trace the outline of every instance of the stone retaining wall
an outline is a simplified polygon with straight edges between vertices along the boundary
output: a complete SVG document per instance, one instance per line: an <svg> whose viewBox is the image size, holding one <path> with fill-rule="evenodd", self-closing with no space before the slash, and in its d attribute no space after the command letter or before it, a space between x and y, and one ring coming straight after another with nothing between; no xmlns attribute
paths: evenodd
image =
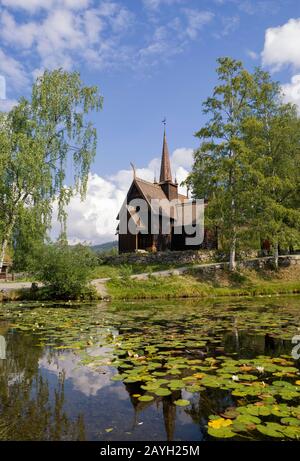
<svg viewBox="0 0 300 461"><path fill-rule="evenodd" d="M262 258L250 259L243 261L237 261L237 269L246 269L244 268L253 269L266 269L274 267L274 259L271 257ZM197 266L196 270L204 274L212 274L220 270L226 269L230 266L228 262L219 262L221 263L201 266ZM279 267L288 267L292 265L300 265L300 255L289 255L285 256L279 256ZM174 270L174 275L176 275L176 270ZM187 267L187 271L189 270Z"/></svg>
<svg viewBox="0 0 300 461"><path fill-rule="evenodd" d="M153 253L132 253L99 257L102 263L110 265L139 264L143 265L160 263L158 264L183 265L194 263L198 264L210 262L216 260L216 251L197 251L189 250L187 251L172 251Z"/></svg>
<svg viewBox="0 0 300 461"><path fill-rule="evenodd" d="M261 269L271 267L275 266L274 265L274 261L273 257L264 257L266 258L261 258L257 259L249 260L242 261L238 263L238 266L242 268L246 267L247 268ZM279 256L279 266L282 267L288 267L291 265L300 265L300 255L281 255L283 256Z"/></svg>
<svg viewBox="0 0 300 461"><path fill-rule="evenodd" d="M191 264L203 264L213 262L225 263L228 259L226 255L212 250L198 251L189 250L187 251L175 251L152 253L132 253L117 255L113 255L100 257L101 264L116 265L125 265L138 264L147 266L149 264L155 264L183 266ZM252 252L244 255L242 261L237 262L241 268L245 267L260 268L271 266L273 263L273 257L257 258L256 252ZM279 256L279 266L286 267L290 265L300 264L300 254L296 255Z"/></svg>

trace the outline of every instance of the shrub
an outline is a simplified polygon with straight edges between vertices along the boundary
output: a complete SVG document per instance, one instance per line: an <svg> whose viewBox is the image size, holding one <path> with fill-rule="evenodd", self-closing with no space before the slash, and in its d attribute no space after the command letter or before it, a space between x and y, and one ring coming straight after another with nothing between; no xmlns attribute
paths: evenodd
<svg viewBox="0 0 300 461"><path fill-rule="evenodd" d="M50 295L58 299L73 299L93 297L93 288L88 285L92 271L96 263L94 253L87 247L82 245L70 246L62 243L45 245L39 249L39 251L34 260L32 271L37 279L45 285L49 290Z"/></svg>

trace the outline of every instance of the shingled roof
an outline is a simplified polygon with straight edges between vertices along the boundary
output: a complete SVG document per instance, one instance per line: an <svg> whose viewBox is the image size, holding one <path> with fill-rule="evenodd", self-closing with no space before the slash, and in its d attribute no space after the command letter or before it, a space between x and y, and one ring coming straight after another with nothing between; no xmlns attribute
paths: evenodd
<svg viewBox="0 0 300 461"><path fill-rule="evenodd" d="M166 131L164 130L163 144L162 155L161 164L160 177L160 181L161 183L168 182L172 182L172 176L170 163L170 159L167 141L166 138Z"/></svg>
<svg viewBox="0 0 300 461"><path fill-rule="evenodd" d="M167 183L171 183L175 186L178 187L177 183L173 183L171 170L170 157L166 137L166 131L164 130L161 164L160 177L160 184L155 181L153 183L137 177L135 169L133 165L134 174L133 181L129 189L127 196L128 197L133 187L135 186L151 207L151 200L163 200L167 201L168 197L164 191L163 185ZM163 203L159 212L166 216L176 219L177 212L173 205L171 209L166 202L165 207ZM185 195L177 194L178 205L184 202L187 198ZM127 205L127 199L126 197L120 211ZM120 220L120 212L116 218Z"/></svg>

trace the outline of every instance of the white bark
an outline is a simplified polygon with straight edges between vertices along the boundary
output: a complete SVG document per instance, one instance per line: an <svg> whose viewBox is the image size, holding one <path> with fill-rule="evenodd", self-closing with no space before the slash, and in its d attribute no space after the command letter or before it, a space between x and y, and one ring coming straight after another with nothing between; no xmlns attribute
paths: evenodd
<svg viewBox="0 0 300 461"><path fill-rule="evenodd" d="M278 244L277 241L274 245L274 263L276 270L279 268L279 251Z"/></svg>
<svg viewBox="0 0 300 461"><path fill-rule="evenodd" d="M8 244L10 240L14 225L16 218L14 217L10 220L10 224L7 225L7 228L5 233L2 238L1 246L0 251L0 272L2 271L5 255Z"/></svg>
<svg viewBox="0 0 300 461"><path fill-rule="evenodd" d="M1 272L3 267L5 255L6 250L8 242L7 239L3 239L1 246L0 253L0 272Z"/></svg>
<svg viewBox="0 0 300 461"><path fill-rule="evenodd" d="M236 238L234 237L231 243L230 248L230 252L229 269L230 271L234 271L236 268Z"/></svg>

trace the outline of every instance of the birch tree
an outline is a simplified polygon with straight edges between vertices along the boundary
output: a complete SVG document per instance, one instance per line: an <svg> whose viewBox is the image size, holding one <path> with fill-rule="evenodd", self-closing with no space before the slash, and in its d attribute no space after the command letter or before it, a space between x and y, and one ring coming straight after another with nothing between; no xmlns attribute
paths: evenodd
<svg viewBox="0 0 300 461"><path fill-rule="evenodd" d="M218 59L218 66L217 71L219 83L214 89L213 95L206 100L203 105L203 111L209 118L207 123L195 134L201 141L200 148L195 151L195 160L192 172L188 179L195 196L208 199L208 204L205 217L206 221L219 228L219 233L228 241L230 258L229 262L230 270L234 270L236 266L236 252L240 234L247 223L249 214L251 210L251 192L256 180L256 172L252 165L251 153L244 140L243 131L243 123L245 119L251 112L251 106L250 102L254 83L253 78L243 67L241 62L226 57Z"/></svg>
<svg viewBox="0 0 300 461"><path fill-rule="evenodd" d="M283 103L283 96L279 84L272 81L268 72L257 69L254 74L255 90L253 94L252 115L244 124L245 142L251 151L255 153L260 162L261 179L254 192L255 200L255 216L252 224L260 234L262 238L269 241L273 246L275 268L278 268L279 247L286 249L300 244L300 210L299 206L300 186L300 122L295 105Z"/></svg>
<svg viewBox="0 0 300 461"><path fill-rule="evenodd" d="M65 230L66 218L66 206L74 193L78 193L84 198L90 167L96 152L96 129L87 117L89 113L102 107L102 100L97 87L88 87L83 85L79 73L75 72L70 73L59 69L51 72L47 71L38 79L33 86L30 100L21 98L17 106L7 114L1 114L0 121L0 271L3 264L6 249L11 240L18 217L28 208L34 207L40 215L40 222L49 228L51 221L53 204L56 199L58 203L58 218L62 224L62 229ZM68 167L74 172L67 175Z"/></svg>

